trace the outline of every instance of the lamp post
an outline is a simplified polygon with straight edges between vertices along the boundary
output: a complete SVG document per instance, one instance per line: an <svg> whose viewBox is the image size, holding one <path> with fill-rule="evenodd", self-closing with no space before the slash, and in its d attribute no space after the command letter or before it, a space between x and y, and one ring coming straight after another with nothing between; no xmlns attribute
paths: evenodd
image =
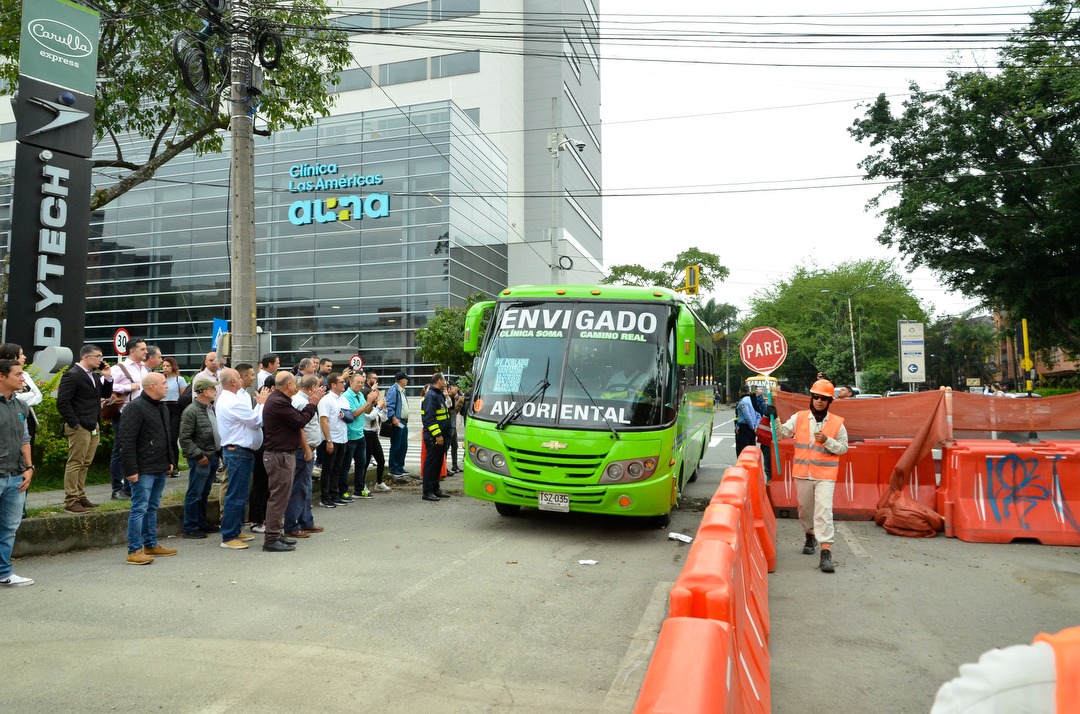
<svg viewBox="0 0 1080 714"><path fill-rule="evenodd" d="M856 382L856 387L861 388L857 365L855 339L852 305L852 297L857 294L867 290L875 288L876 284L872 284L848 293L835 293L840 297L846 298L848 310L849 326L852 354L853 375ZM822 289L820 292L824 294L834 294L830 289Z"/></svg>
<svg viewBox="0 0 1080 714"><path fill-rule="evenodd" d="M560 284L560 274L559 235L560 231L558 178L559 172L559 152L572 147L580 153L584 151L586 146L584 142L576 141L568 137L558 129L558 97L552 97L552 132L548 138L548 146L552 160L551 189L551 234L550 238L551 250L551 284Z"/></svg>

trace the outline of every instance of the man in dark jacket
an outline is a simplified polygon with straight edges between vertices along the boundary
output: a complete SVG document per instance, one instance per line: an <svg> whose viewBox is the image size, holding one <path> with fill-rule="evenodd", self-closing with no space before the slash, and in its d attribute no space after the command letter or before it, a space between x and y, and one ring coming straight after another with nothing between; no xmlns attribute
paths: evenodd
<svg viewBox="0 0 1080 714"><path fill-rule="evenodd" d="M303 436L303 427L315 416L318 403L325 394L325 389L319 387L311 392L307 405L300 409L293 406L292 401L298 390L295 376L288 372L284 371L276 373L275 388L266 400L263 412L264 449L262 458L267 474L270 495L266 506L265 527L263 550L270 552L286 552L295 550L295 540L282 536L285 511L290 497L295 466L296 453L301 447Z"/></svg>
<svg viewBox="0 0 1080 714"><path fill-rule="evenodd" d="M126 406L124 412L124 427L121 431L121 456L123 472L133 491L128 527L128 563L138 565L151 564L155 556L172 556L176 550L159 545L157 539L157 515L167 475L172 472L176 457L174 450L175 441L169 433L169 414L163 401L166 391L166 377L158 372L151 372L142 379L142 393Z"/></svg>
<svg viewBox="0 0 1080 714"><path fill-rule="evenodd" d="M425 456L422 466L422 480L423 500L433 502L450 497L441 491L440 477L446 454L449 423L445 394L446 380L441 372L436 372L422 402L421 411Z"/></svg>
<svg viewBox="0 0 1080 714"><path fill-rule="evenodd" d="M211 526L207 518L207 503L217 468L220 437L212 405L217 393L217 381L201 378L195 380L192 388L194 399L181 414L178 437L181 450L188 463L189 469L188 486L185 498L183 515L184 539L205 539L208 534L220 530Z"/></svg>
<svg viewBox="0 0 1080 714"><path fill-rule="evenodd" d="M95 371L102 367L102 351L97 345L87 344L81 348L79 362L67 370L60 379L56 407L64 423L63 433L67 440L69 454L64 474L65 510L74 513L83 513L97 505L88 500L85 490L87 472L93 460L100 438L100 424L101 400L112 395L112 381L110 367L104 366L99 376Z"/></svg>

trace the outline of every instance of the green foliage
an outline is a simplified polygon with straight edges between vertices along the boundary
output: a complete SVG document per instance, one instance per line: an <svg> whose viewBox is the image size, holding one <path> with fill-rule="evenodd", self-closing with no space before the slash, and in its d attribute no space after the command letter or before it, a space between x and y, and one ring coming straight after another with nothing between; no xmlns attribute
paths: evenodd
<svg viewBox="0 0 1080 714"><path fill-rule="evenodd" d="M183 87L172 51L172 40L183 28L198 30L200 19L182 3L157 3L147 12L120 0L103 0L92 4L102 12L95 119L98 142L93 165L121 178L115 185L96 192L90 210L100 208L134 186L151 178L157 169L190 147L198 154L221 151L228 122L227 102L207 108L199 107ZM338 83L338 73L353 60L345 33L327 29L329 10L324 0L298 0L283 4L260 6L254 16L283 37L284 47L279 67L267 71L263 94L252 105L259 133L271 133L288 128L300 129L327 115L333 102L332 87ZM5 29L0 38L0 83L17 87L21 2L3 0L0 10L0 23ZM146 139L149 144L141 147L119 136L130 131ZM221 77L215 66L215 81Z"/></svg>
<svg viewBox="0 0 1080 714"><path fill-rule="evenodd" d="M423 328L417 329L415 335L417 356L452 374L464 375L471 370L473 357L464 351L463 345L465 318L469 308L476 303L490 298L482 293L476 293L467 297L465 307L454 306L436 309L434 314Z"/></svg>
<svg viewBox="0 0 1080 714"><path fill-rule="evenodd" d="M997 366L990 364L999 346L990 317L973 316L969 311L961 316L944 316L934 321L929 327L926 334L926 360L928 383L931 387L950 386L958 390L966 390L966 378L979 378L983 384L990 382Z"/></svg>
<svg viewBox="0 0 1080 714"><path fill-rule="evenodd" d="M1080 352L1080 257L1076 227L1080 222L1080 145L1080 73L1076 72L1080 24L1073 1L1049 0L1032 15L1031 25L1013 34L1002 52L997 71L952 72L943 91L923 92L916 84L897 115L882 94L851 127L850 135L874 149L860 164L868 180L894 182L869 204L887 219L879 242L898 249L914 266L925 265L936 271L946 286L1028 320L1035 347L1060 345L1073 353Z"/></svg>
<svg viewBox="0 0 1080 714"><path fill-rule="evenodd" d="M707 293L713 290L717 282L721 282L729 276L729 270L721 264L719 256L693 247L678 254L673 260L666 262L658 269L649 269L637 264L617 265L612 267L608 276L601 280L601 284L677 288L685 285L685 270L687 266L697 265L701 267L699 282L699 292Z"/></svg>
<svg viewBox="0 0 1080 714"><path fill-rule="evenodd" d="M824 271L800 266L789 279L756 294L751 302L751 314L741 323L736 345L746 331L759 326L773 326L784 335L788 345L788 357L776 376L797 389L807 388L814 380L818 371L825 372L835 384L855 384L852 367L851 332L855 333L857 359L861 371L881 360L894 366L888 372L898 369L897 320L925 321L926 313L904 280L890 262L882 260L847 261L830 270ZM848 303L849 295L853 314L849 324Z"/></svg>

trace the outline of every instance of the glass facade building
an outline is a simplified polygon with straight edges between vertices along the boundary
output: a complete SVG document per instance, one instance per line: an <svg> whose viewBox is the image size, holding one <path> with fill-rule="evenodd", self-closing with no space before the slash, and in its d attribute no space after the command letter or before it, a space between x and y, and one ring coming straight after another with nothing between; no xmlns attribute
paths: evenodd
<svg viewBox="0 0 1080 714"><path fill-rule="evenodd" d="M357 352L384 376L400 369L419 377L433 370L414 353L414 334L439 307L464 305L466 297L477 292L491 295L507 285L507 160L451 100L414 106L326 117L307 129L256 138L255 198L256 220L257 323L285 366L312 352L341 359ZM86 340L109 348L116 328L123 327L176 357L183 369L197 369L210 346L213 318L230 318L229 145L222 154L198 156L189 153L167 163L152 180L132 189L93 216L88 262ZM9 231L10 173L0 166L0 232Z"/></svg>

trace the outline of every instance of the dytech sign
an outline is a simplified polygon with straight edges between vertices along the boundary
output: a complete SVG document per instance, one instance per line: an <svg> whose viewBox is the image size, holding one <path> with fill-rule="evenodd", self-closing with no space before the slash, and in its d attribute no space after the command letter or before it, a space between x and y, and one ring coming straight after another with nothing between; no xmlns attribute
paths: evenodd
<svg viewBox="0 0 1080 714"><path fill-rule="evenodd" d="M23 5L18 89L15 107L17 147L12 207L9 276L9 308L5 339L22 345L34 363L44 373L68 363L83 341L91 191L91 162L94 133L94 109L99 19L97 12L64 0L26 0Z"/></svg>
<svg viewBox="0 0 1080 714"><path fill-rule="evenodd" d="M376 219L388 216L390 208L390 194L383 192L371 192L364 195L350 195L320 199L299 199L290 205L288 215L291 223L298 226L320 223L359 220L365 217ZM336 163L291 165L288 172L290 193L302 193L326 191L338 191L383 185L383 177L378 174L365 175L343 172Z"/></svg>

